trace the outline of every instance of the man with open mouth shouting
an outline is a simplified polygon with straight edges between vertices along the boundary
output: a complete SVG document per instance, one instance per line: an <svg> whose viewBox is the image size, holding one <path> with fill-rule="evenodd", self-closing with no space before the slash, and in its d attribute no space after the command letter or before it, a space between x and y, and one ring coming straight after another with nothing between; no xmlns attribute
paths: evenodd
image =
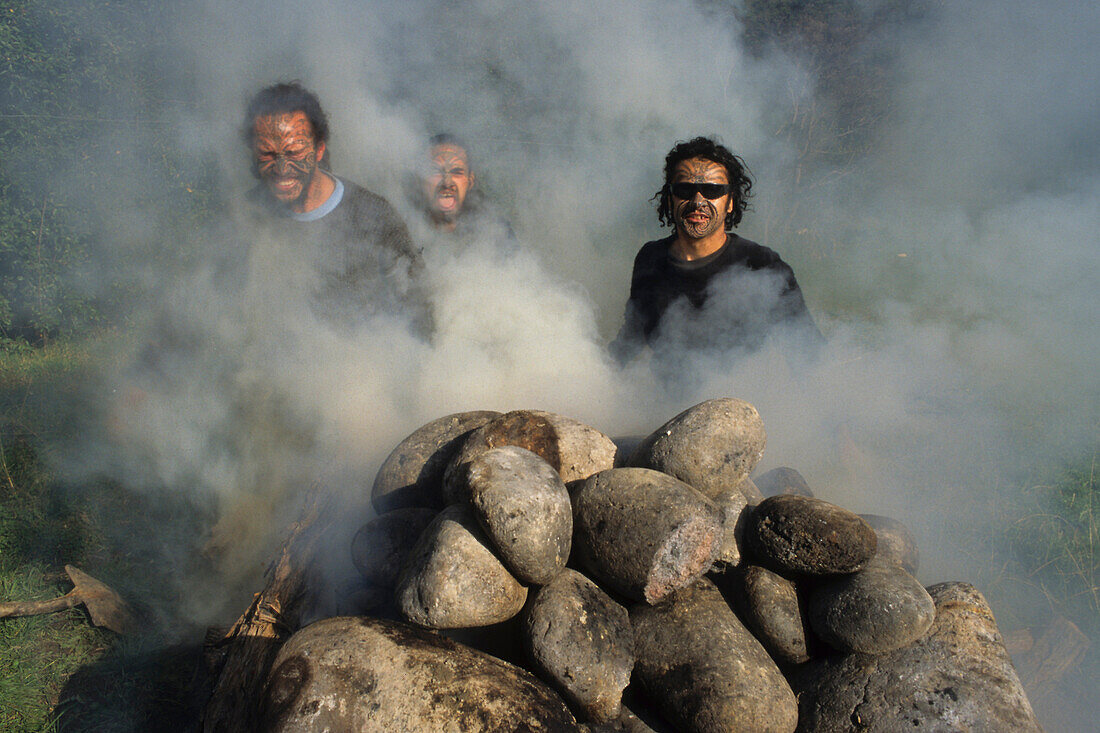
<svg viewBox="0 0 1100 733"><path fill-rule="evenodd" d="M671 236L646 243L635 258L624 323L611 349L622 361L632 357L647 345L656 349L678 351L707 348L744 353L760 348L768 337L779 331L798 338L801 346L816 347L822 338L808 310L792 269L773 251L732 232L746 210L752 184L743 161L713 139L702 137L677 144L665 157L665 183L656 195L659 222L674 226Z"/></svg>
<svg viewBox="0 0 1100 733"><path fill-rule="evenodd" d="M510 224L487 198L478 185L469 146L464 140L450 133L440 133L430 137L425 168L421 168L409 181L410 201L423 212L426 231L417 233L418 241L427 240L429 248L439 244L446 251L456 255L474 241L497 245L502 253L515 249L514 233Z"/></svg>
<svg viewBox="0 0 1100 733"><path fill-rule="evenodd" d="M254 235L283 242L295 252L296 267L309 275L301 280L310 284L310 305L316 314L335 326L352 325L379 311L419 310L414 282L422 264L405 224L392 205L382 197L330 172L328 165L329 122L316 96L297 82L275 84L261 90L250 101L245 114L244 138L251 152L253 173L261 182L249 194ZM423 322L423 315L416 314L413 320Z"/></svg>

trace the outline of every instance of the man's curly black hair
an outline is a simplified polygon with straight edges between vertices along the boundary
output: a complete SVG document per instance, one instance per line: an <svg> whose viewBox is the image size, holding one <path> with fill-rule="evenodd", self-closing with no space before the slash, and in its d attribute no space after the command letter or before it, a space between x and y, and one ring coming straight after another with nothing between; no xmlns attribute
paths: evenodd
<svg viewBox="0 0 1100 733"><path fill-rule="evenodd" d="M664 168L665 183L652 199L658 201L658 218L662 225L674 226L675 221L672 209L671 182L677 166L682 161L697 157L702 157L723 166L727 172L734 204L733 209L725 218L725 229L729 230L739 225L743 214L748 208L748 200L751 196L752 181L744 161L714 139L700 136L685 142L678 142L666 156Z"/></svg>
<svg viewBox="0 0 1100 733"><path fill-rule="evenodd" d="M277 83L261 90L251 99L247 105L242 133L247 145L252 145L254 132L253 127L257 117L276 114L287 114L300 111L305 114L311 125L315 141L319 143L328 142L329 126L327 118L316 95L304 87L300 82L294 81Z"/></svg>

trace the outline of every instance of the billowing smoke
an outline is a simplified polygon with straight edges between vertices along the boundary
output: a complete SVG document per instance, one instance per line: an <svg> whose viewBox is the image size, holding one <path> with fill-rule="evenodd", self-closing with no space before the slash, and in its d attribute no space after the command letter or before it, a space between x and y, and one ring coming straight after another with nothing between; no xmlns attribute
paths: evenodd
<svg viewBox="0 0 1100 733"><path fill-rule="evenodd" d="M425 251L437 325L430 343L413 336L401 320L375 318L346 333L330 330L288 293L300 287L293 252L277 252L254 265L268 284L245 320L222 309L215 276L201 266L158 286L158 312L201 329L200 344L157 355L158 371L134 371L150 382L125 440L91 462L126 481L199 492L237 520L221 529L264 548L282 525L300 482L312 476L364 502L374 470L396 442L427 420L459 410L539 408L571 415L616 436L647 432L686 406L715 395L748 399L763 413L769 441L762 469L786 464L802 470L819 496L863 512L892 514L913 527L925 553L921 580L981 579L989 570L965 548L990 520L1000 475L1095 439L1100 303L1092 292L1100 274L1095 232L1100 228L1100 149L1094 131L1100 100L1095 46L1100 14L1091 3L920 3L909 21L898 15L866 39L890 79L870 145L843 160L807 157L814 136L777 135L813 105L827 106L826 93L808 60L782 45L746 50L732 4L674 1L353 3L188 2L167 10L159 65L178 102L165 116L184 156L211 171L217 196L240 196L253 183L239 134L245 100L260 86L295 77L317 92L331 119L333 171L387 196L412 223L419 216L405 196L405 176L421 162L429 134L448 130L469 139L481 189L512 220L519 251L506 256L491 247ZM633 256L644 241L662 236L650 199L660 186L662 159L674 142L713 133L746 159L759 185L740 233L776 249L793 266L828 345L815 363L793 367L776 348L735 360L698 337L693 356L672 379L645 359L620 368L605 351L620 324ZM187 244L205 264L226 244L217 228L191 236ZM135 245L153 250L172 245L147 226ZM885 14L890 4L861 2L851 7Z"/></svg>

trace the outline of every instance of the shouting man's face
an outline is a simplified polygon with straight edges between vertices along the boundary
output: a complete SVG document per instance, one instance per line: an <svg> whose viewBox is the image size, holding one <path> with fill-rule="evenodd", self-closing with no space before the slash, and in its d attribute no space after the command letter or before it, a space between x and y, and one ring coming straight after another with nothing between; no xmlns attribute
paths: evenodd
<svg viewBox="0 0 1100 733"><path fill-rule="evenodd" d="M257 117L253 125L253 152L257 171L266 188L276 201L289 206L304 201L317 170L318 163L324 156L325 144L315 140L311 123L303 111L279 113Z"/></svg>
<svg viewBox="0 0 1100 733"><path fill-rule="evenodd" d="M428 203L429 213L434 221L453 227L462 208L468 192L474 181L474 175L469 169L467 152L460 146L449 143L433 146L430 152L431 158L429 170L423 181L423 190Z"/></svg>
<svg viewBox="0 0 1100 733"><path fill-rule="evenodd" d="M724 166L705 158L695 157L680 162L675 168L672 180L672 207L677 233L691 240L699 240L724 230L725 217L733 210L733 199L730 193L728 174Z"/></svg>

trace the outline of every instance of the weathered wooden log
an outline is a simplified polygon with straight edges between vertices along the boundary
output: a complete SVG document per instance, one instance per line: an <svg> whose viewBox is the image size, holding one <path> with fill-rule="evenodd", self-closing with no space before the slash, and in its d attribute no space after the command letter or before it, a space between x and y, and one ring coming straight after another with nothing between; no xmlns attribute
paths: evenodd
<svg viewBox="0 0 1100 733"><path fill-rule="evenodd" d="M269 669L282 644L299 627L301 620L317 603L319 591L314 571L320 541L333 523L333 502L317 488L307 496L304 508L266 572L267 583L237 621L221 639L208 645L208 654L215 680L212 693L204 711L202 725L205 733L235 733L259 729L259 704Z"/></svg>

